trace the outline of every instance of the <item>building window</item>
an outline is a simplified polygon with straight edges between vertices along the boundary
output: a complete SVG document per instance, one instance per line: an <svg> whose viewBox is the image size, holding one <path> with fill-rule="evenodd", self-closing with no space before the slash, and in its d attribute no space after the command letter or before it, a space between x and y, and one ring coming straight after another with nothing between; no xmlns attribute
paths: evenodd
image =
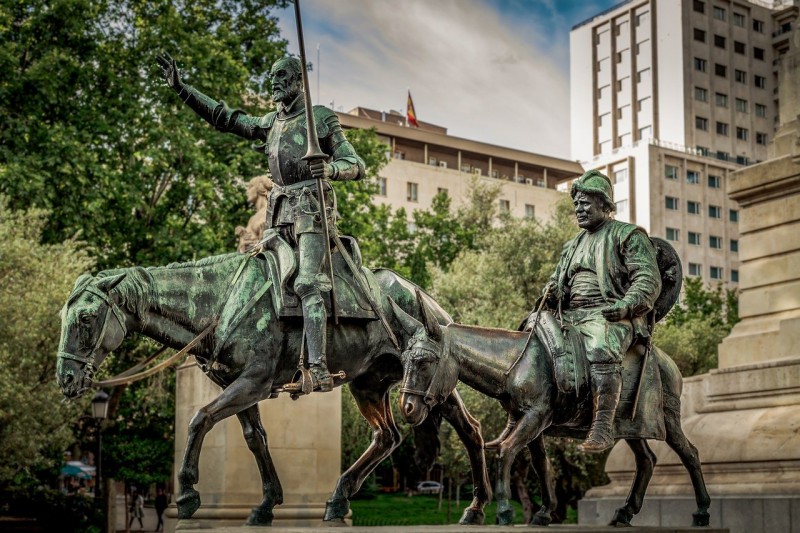
<svg viewBox="0 0 800 533"><path fill-rule="evenodd" d="M736 155L736 163L740 165L749 165L749 158L745 156L740 155Z"/></svg>
<svg viewBox="0 0 800 533"><path fill-rule="evenodd" d="M756 75L754 77L754 84L757 88L761 88L762 89L766 88L766 78L762 76Z"/></svg>
<svg viewBox="0 0 800 533"><path fill-rule="evenodd" d="M666 240L671 241L675 242L679 241L679 229L667 227L666 230Z"/></svg>
<svg viewBox="0 0 800 533"><path fill-rule="evenodd" d="M531 219L535 218L535 206L530 204L525 204L525 217Z"/></svg>
<svg viewBox="0 0 800 533"><path fill-rule="evenodd" d="M694 29L693 33L694 37L694 40L697 41L705 43L706 39L706 32L702 30L695 28Z"/></svg>
<svg viewBox="0 0 800 533"><path fill-rule="evenodd" d="M689 275L694 276L701 276L702 269L702 265L697 263L693 263L689 262L688 267Z"/></svg>
<svg viewBox="0 0 800 533"><path fill-rule="evenodd" d="M717 219L721 218L721 211L722 211L721 207L713 205L709 205L708 210L708 217Z"/></svg>
<svg viewBox="0 0 800 533"><path fill-rule="evenodd" d="M670 165L666 165L665 168L665 177L668 179L677 180L678 178L678 170L679 170L677 166Z"/></svg>
<svg viewBox="0 0 800 533"><path fill-rule="evenodd" d="M695 12L700 13L704 13L705 11L705 2L698 0L694 0L693 3L693 8Z"/></svg>
<svg viewBox="0 0 800 533"><path fill-rule="evenodd" d="M687 210L689 214L699 215L700 213L700 203L695 201L687 201Z"/></svg>
<svg viewBox="0 0 800 533"><path fill-rule="evenodd" d="M747 76L746 72L738 69L735 69L735 81L743 84L747 83Z"/></svg>
<svg viewBox="0 0 800 533"><path fill-rule="evenodd" d="M687 183L692 184L699 184L700 182L700 177L699 172L691 170L687 170Z"/></svg>
<svg viewBox="0 0 800 533"><path fill-rule="evenodd" d="M736 98L735 101L736 110L737 112L748 113L748 102L746 99Z"/></svg>
<svg viewBox="0 0 800 533"><path fill-rule="evenodd" d="M716 153L716 158L720 160L727 161L731 158L728 152L718 150Z"/></svg>
<svg viewBox="0 0 800 533"><path fill-rule="evenodd" d="M704 59L699 58L695 57L694 60L694 69L702 72L706 72L707 68L707 61Z"/></svg>
<svg viewBox="0 0 800 533"><path fill-rule="evenodd" d="M739 281L739 274L738 270L731 270L731 282L736 283L740 282Z"/></svg>
<svg viewBox="0 0 800 533"><path fill-rule="evenodd" d="M766 145L767 143L767 133L757 132L756 135L756 143L762 145Z"/></svg>
<svg viewBox="0 0 800 533"><path fill-rule="evenodd" d="M753 30L759 33L763 33L764 31L764 22L756 19L753 19Z"/></svg>
<svg viewBox="0 0 800 533"><path fill-rule="evenodd" d="M674 197L669 196L665 196L665 208L668 210L678 210L679 208L679 199Z"/></svg>
<svg viewBox="0 0 800 533"><path fill-rule="evenodd" d="M639 26L647 24L649 19L649 11L647 11L636 14L635 19L635 26Z"/></svg>
<svg viewBox="0 0 800 533"><path fill-rule="evenodd" d="M706 102L708 98L708 93L707 89L699 87L695 87L694 90L694 98L699 101Z"/></svg>
<svg viewBox="0 0 800 533"><path fill-rule="evenodd" d="M723 277L723 268L721 267L711 266L710 269L710 278L716 280L721 280Z"/></svg>
<svg viewBox="0 0 800 533"><path fill-rule="evenodd" d="M725 78L727 74L727 68L726 66L721 64L715 63L715 75Z"/></svg>
<svg viewBox="0 0 800 533"><path fill-rule="evenodd" d="M713 249L722 249L722 237L716 236L709 236L709 247Z"/></svg>
<svg viewBox="0 0 800 533"><path fill-rule="evenodd" d="M729 132L729 125L726 123L720 122L716 122L716 133L720 135L727 136L728 136Z"/></svg>
<svg viewBox="0 0 800 533"><path fill-rule="evenodd" d="M768 117L767 116L767 106L765 105L756 103L755 106L755 112L756 116L764 118Z"/></svg>
<svg viewBox="0 0 800 533"><path fill-rule="evenodd" d="M695 245L699 246L701 243L701 234L696 232L690 232L692 231L688 232L688 241L690 245Z"/></svg>
<svg viewBox="0 0 800 533"><path fill-rule="evenodd" d="M735 26L740 27L745 27L746 21L745 15L738 13L734 12L733 15L733 22Z"/></svg>
<svg viewBox="0 0 800 533"><path fill-rule="evenodd" d="M437 195L442 195L449 196L449 190L446 188L441 187L437 187Z"/></svg>
<svg viewBox="0 0 800 533"><path fill-rule="evenodd" d="M602 100L608 96L610 91L610 85L604 85L606 86L599 87L598 90L598 99Z"/></svg>
<svg viewBox="0 0 800 533"><path fill-rule="evenodd" d="M725 21L726 19L726 10L720 7L714 6L713 9L713 17L718 20Z"/></svg>
<svg viewBox="0 0 800 533"><path fill-rule="evenodd" d="M387 178L383 177L378 177L377 179L378 193L376 193L380 196L386 197L387 195Z"/></svg>
<svg viewBox="0 0 800 533"><path fill-rule="evenodd" d="M729 209L729 221L732 222L738 222L738 210L733 209Z"/></svg>
<svg viewBox="0 0 800 533"><path fill-rule="evenodd" d="M502 213L508 213L510 210L510 203L509 201L504 199L500 199L499 202L499 211Z"/></svg>
<svg viewBox="0 0 800 533"><path fill-rule="evenodd" d="M730 242L730 251L733 252L738 252L738 240L736 239L731 239Z"/></svg>
<svg viewBox="0 0 800 533"><path fill-rule="evenodd" d="M648 68L637 71L636 78L637 83L641 83L644 82L649 83L650 81L650 70L651 69Z"/></svg>
<svg viewBox="0 0 800 533"><path fill-rule="evenodd" d="M721 188L721 180L720 176L714 175L710 175L709 173L708 178L708 186L711 188Z"/></svg>
<svg viewBox="0 0 800 533"><path fill-rule="evenodd" d="M717 106L722 107L727 107L728 105L728 95L721 93L715 93L715 102Z"/></svg>
<svg viewBox="0 0 800 533"><path fill-rule="evenodd" d="M407 182L407 201L416 202L418 201L418 184L413 182Z"/></svg>
<svg viewBox="0 0 800 533"><path fill-rule="evenodd" d="M627 182L628 174L628 169L619 169L621 170L616 170L614 173L614 183L623 183Z"/></svg>
<svg viewBox="0 0 800 533"><path fill-rule="evenodd" d="M726 48L726 38L722 36L714 34L714 43L716 47L722 48Z"/></svg>
<svg viewBox="0 0 800 533"><path fill-rule="evenodd" d="M701 146L696 146L695 149L699 155L703 156L708 157L710 152L709 148Z"/></svg>
<svg viewBox="0 0 800 533"><path fill-rule="evenodd" d="M744 55L746 52L746 44L738 41L734 41L734 51L735 53Z"/></svg>
<svg viewBox="0 0 800 533"><path fill-rule="evenodd" d="M696 128L703 131L707 131L708 129L708 119L703 117L696 117L695 120Z"/></svg>
<svg viewBox="0 0 800 533"><path fill-rule="evenodd" d="M736 130L736 135L737 139L747 141L748 139L749 133L748 129L739 127L737 127Z"/></svg>
<svg viewBox="0 0 800 533"><path fill-rule="evenodd" d="M438 164L437 158L435 157L429 157L428 162L429 165L432 166L437 166Z"/></svg>
<svg viewBox="0 0 800 533"><path fill-rule="evenodd" d="M638 131L639 135L638 139L648 139L652 137L652 127L650 126L645 126L640 128L639 129Z"/></svg>
<svg viewBox="0 0 800 533"><path fill-rule="evenodd" d="M753 50L753 54L755 59L764 61L765 52L764 49L758 47L754 47Z"/></svg>

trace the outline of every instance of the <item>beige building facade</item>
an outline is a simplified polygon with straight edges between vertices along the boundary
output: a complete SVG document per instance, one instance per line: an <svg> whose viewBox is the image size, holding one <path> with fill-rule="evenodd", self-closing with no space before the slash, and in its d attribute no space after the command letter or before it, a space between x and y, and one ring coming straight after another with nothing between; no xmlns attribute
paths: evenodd
<svg viewBox="0 0 800 533"><path fill-rule="evenodd" d="M389 147L387 154L389 162L380 172L378 193L373 201L389 205L395 209L402 207L410 214L415 210L426 210L431 207L434 196L440 192L446 192L453 200L453 206L458 207L465 200L472 175L501 186L502 193L498 201L498 210L510 212L513 216L537 218L543 221L550 220L556 203L563 194L556 190L557 183L580 176L584 169L577 162L450 136L445 128L421 122L419 128L407 127L403 116L396 112L385 113L358 107L348 113L337 113L344 128L376 129L380 140Z"/></svg>
<svg viewBox="0 0 800 533"><path fill-rule="evenodd" d="M738 283L740 259L738 253L738 205L726 195L730 172L764 160L778 121L777 68L774 62L788 50L790 31L798 10L793 2L751 2L743 0L636 0L625 2L574 27L570 36L572 153L585 167L605 170L615 183L618 218L640 225L654 235L671 241L681 256L686 274L698 275L711 282Z"/></svg>

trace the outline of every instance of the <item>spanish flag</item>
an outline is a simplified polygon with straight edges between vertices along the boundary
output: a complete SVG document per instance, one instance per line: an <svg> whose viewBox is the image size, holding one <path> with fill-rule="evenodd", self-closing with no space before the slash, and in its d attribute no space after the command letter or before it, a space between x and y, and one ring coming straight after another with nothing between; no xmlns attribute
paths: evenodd
<svg viewBox="0 0 800 533"><path fill-rule="evenodd" d="M412 98L409 89L408 93L407 106L407 124L415 127L419 127L417 120Z"/></svg>

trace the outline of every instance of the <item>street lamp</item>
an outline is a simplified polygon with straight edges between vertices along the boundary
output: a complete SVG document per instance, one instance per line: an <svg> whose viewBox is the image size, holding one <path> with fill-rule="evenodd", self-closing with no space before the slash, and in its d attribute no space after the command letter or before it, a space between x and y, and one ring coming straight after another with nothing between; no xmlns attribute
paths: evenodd
<svg viewBox="0 0 800 533"><path fill-rule="evenodd" d="M93 398L91 402L92 410L92 415L97 425L98 450L97 461L95 494L95 498L99 499L102 498L101 456L102 451L101 432L101 423L107 416L109 399L109 395L100 389Z"/></svg>

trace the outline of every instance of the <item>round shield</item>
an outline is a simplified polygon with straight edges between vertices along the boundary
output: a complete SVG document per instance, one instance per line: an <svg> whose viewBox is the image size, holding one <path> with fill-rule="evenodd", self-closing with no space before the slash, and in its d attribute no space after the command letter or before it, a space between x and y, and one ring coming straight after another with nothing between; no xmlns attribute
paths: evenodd
<svg viewBox="0 0 800 533"><path fill-rule="evenodd" d="M658 322L669 312L678 300L682 285L683 277L681 261L677 253L670 243L660 238L651 237L651 241L656 249L658 267L661 276L662 284L662 289L654 305L655 321Z"/></svg>

